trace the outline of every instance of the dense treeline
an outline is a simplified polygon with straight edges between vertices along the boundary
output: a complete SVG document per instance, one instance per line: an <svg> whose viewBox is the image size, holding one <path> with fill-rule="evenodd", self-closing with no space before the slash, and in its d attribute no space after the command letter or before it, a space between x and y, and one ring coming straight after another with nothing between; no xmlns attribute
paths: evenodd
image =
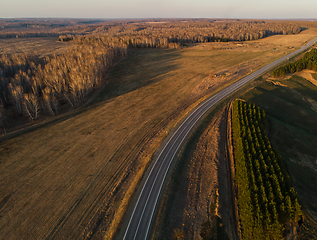
<svg viewBox="0 0 317 240"><path fill-rule="evenodd" d="M301 27L297 22L275 21L239 20L192 19L172 19L150 20L152 19L131 21L126 20L118 21L110 21L63 19L0 19L0 38L31 37L39 37L63 35L71 34L74 35L85 35L89 34L113 36L118 37L140 38L157 39L168 39L169 43L176 43L180 44L219 41L243 41L254 40L277 34L296 34L301 31Z"/></svg>
<svg viewBox="0 0 317 240"><path fill-rule="evenodd" d="M270 35L279 34L296 34L301 31L301 27L296 23L281 22L261 21L226 21L203 20L199 21L183 21L172 23L168 23L150 27L143 26L139 26L138 34L145 36L154 36L152 37L160 36L168 38L169 42L180 43L182 44L187 43L210 42L217 41L244 41L260 39ZM120 33L122 36L124 33Z"/></svg>
<svg viewBox="0 0 317 240"><path fill-rule="evenodd" d="M87 20L73 19L51 19L0 19L0 39L22 37L57 37L61 34L83 34L92 33L96 28L100 27L100 24L106 24L101 20Z"/></svg>
<svg viewBox="0 0 317 240"><path fill-rule="evenodd" d="M111 46L100 44L93 45L76 45L70 50L60 55L53 55L43 60L38 59L34 56L29 56L25 54L10 56L2 55L0 58L0 105L1 115L4 116L4 110L13 106L16 113L20 114L25 113L33 120L37 119L40 112L51 114L57 114L60 104L67 103L74 106L82 102L84 98L92 91L100 86L107 70L111 67L115 59L118 57L127 55L127 46L115 44Z"/></svg>
<svg viewBox="0 0 317 240"><path fill-rule="evenodd" d="M296 22L268 21L242 21L236 20L226 21L204 20L197 20L168 20L164 22L119 22L121 24L103 25L94 30L90 38L110 38L127 45L130 47L170 47L174 48L191 43L236 41L244 41L260 39L271 35L280 34L296 34L301 31L301 27ZM82 36L67 36L63 35L58 38L62 41L68 41L74 38L76 42L82 41Z"/></svg>
<svg viewBox="0 0 317 240"><path fill-rule="evenodd" d="M211 21L203 20L160 22L153 24L140 22L125 24L121 24L101 27L95 30L94 34L84 35L63 35L59 36L59 41L72 41L78 44L89 44L97 42L117 42L133 48L176 48L191 43L215 42L238 41L243 41L260 39L275 34L296 34L300 32L301 28L298 24L285 22L243 21L226 21L222 22L210 20Z"/></svg>
<svg viewBox="0 0 317 240"><path fill-rule="evenodd" d="M89 34L91 35L79 36L59 36L60 41L71 41L79 45L83 44L88 45L100 44L101 43L110 46L117 44L124 45L130 48L177 48L181 46L176 43L170 43L167 38L155 38L136 36L114 37L112 36L110 37L102 35L95 35Z"/></svg>
<svg viewBox="0 0 317 240"><path fill-rule="evenodd" d="M232 120L235 155L235 167L236 171L235 180L237 187L237 195L239 212L239 216L243 239L281 239L285 228L294 224L300 220L301 214L301 210L295 190L291 185L291 181L279 153L273 150L269 140L265 133L266 117L264 110L261 109L253 104L236 100L233 105L233 115Z"/></svg>
<svg viewBox="0 0 317 240"><path fill-rule="evenodd" d="M273 71L272 74L275 77L284 77L286 74L291 73L298 72L304 69L307 69L317 71L317 49L315 48L313 49L310 50L312 51L307 52L302 58L298 60L293 63L289 63Z"/></svg>
<svg viewBox="0 0 317 240"><path fill-rule="evenodd" d="M301 27L296 22L268 21L243 21L237 20L225 21L207 20L209 19L195 20L191 20L175 21L155 24L143 23L134 24L133 28L129 25L125 26L124 28L117 26L118 31L113 33L117 36L132 35L138 34L136 35L147 37L158 37L160 38L165 37L171 42L187 43L198 42L204 42L222 40L229 40L240 41L253 40L276 34L296 34L301 31ZM98 32L102 34L102 31Z"/></svg>

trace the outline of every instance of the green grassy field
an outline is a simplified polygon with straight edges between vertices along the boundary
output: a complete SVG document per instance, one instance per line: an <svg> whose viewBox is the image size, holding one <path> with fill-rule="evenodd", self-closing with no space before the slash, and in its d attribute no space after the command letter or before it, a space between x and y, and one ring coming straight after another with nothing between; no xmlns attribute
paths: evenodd
<svg viewBox="0 0 317 240"><path fill-rule="evenodd" d="M42 239L49 238L62 239L66 237L76 239L82 238L99 239L106 235L106 239L112 238L120 223L131 198L153 154L168 133L192 107L195 101L206 94L217 90L224 84L241 77L252 68L257 67L285 53L285 48L277 46L277 51L272 54L269 50L260 48L238 47L233 43L231 49L217 49L209 47L221 43L211 43L178 50L150 49L132 49L129 56L118 63L112 70L105 87L94 100L84 107L53 118L34 130L25 132L12 138L0 138L0 238L18 239L22 236L27 239ZM225 72L230 78L224 77L223 72ZM212 77L219 72L220 76ZM244 68L242 72L235 70Z"/></svg>
<svg viewBox="0 0 317 240"><path fill-rule="evenodd" d="M317 101L317 87L307 80L298 76L293 76L289 79L267 80L246 93L241 98L252 102L265 109L269 122L269 136L273 145L281 154L285 160L295 188L299 195L301 202L305 209L317 221L317 163L316 159L317 153L317 130L316 126L317 118L317 111L316 107Z"/></svg>

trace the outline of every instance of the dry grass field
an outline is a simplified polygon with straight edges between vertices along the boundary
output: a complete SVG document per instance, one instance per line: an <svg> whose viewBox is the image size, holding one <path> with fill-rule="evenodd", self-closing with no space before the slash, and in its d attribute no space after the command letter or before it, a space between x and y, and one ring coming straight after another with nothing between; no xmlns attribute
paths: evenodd
<svg viewBox="0 0 317 240"><path fill-rule="evenodd" d="M72 45L68 43L58 42L58 38L54 37L40 37L32 38L26 37L28 38L18 38L4 39L0 39L0 55L3 54L13 54L28 53L32 53L36 52L40 57L42 57L55 53L57 54L64 51Z"/></svg>
<svg viewBox="0 0 317 240"><path fill-rule="evenodd" d="M112 70L106 86L89 105L62 115L34 130L10 139L6 138L0 139L0 239L104 239L111 239L115 233L140 179L156 149L170 130L191 107L194 102L201 97L214 91L265 63L286 53L289 49L268 37L269 47L263 42L248 42L241 45L233 43L209 43L177 50L151 49L133 49L130 56L118 63ZM288 40L296 42L297 35L289 35ZM310 39L310 35L303 38L303 42Z"/></svg>
<svg viewBox="0 0 317 240"><path fill-rule="evenodd" d="M317 34L317 29L315 28L309 28L304 30L303 30L300 34L292 35L292 37L285 35L277 35L262 39L254 41L254 43L260 43L267 44L267 45L271 44L274 46L278 44L281 46L290 47L298 47L302 45L304 43L315 37Z"/></svg>

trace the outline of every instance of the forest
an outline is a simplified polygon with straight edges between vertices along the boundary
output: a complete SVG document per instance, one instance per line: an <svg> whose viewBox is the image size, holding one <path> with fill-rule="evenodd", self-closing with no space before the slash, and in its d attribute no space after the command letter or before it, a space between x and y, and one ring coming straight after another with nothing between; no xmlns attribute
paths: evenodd
<svg viewBox="0 0 317 240"><path fill-rule="evenodd" d="M172 42L179 42L184 43L193 41L198 42L223 39L227 40L242 41L258 39L271 35L278 34L295 34L301 32L301 27L298 22L284 21L261 20L217 19L160 19L128 20L103 20L89 19L85 20L67 19L0 19L0 38L31 37L69 35L76 36L74 35L100 34L110 36L118 36L122 37L130 35L142 38L146 37L151 38L167 38Z"/></svg>
<svg viewBox="0 0 317 240"><path fill-rule="evenodd" d="M71 106L75 106L82 102L87 95L92 91L100 87L105 77L106 72L117 58L127 55L127 46L116 45L111 47L103 45L76 45L70 50L58 56L53 55L44 59L38 59L34 56L25 54L9 56L3 55L0 58L0 75L1 79L0 84L0 114L3 126L6 116L11 117L4 114L27 114L33 121L38 118L39 113L57 115L60 105L66 102ZM8 111L14 107L13 113Z"/></svg>
<svg viewBox="0 0 317 240"><path fill-rule="evenodd" d="M68 19L40 18L36 18L32 19L29 18L25 19L0 19L0 39L16 38L21 37L45 37L52 36L57 37L61 34L87 34L93 31L98 27L100 23L107 22L106 20L87 19L83 20L79 19Z"/></svg>
<svg viewBox="0 0 317 240"><path fill-rule="evenodd" d="M266 115L263 109L261 109L253 104L238 100L235 100L233 104L232 125L234 143L235 165L235 181L237 188L237 197L240 226L242 233L242 239L282 239L285 235L285 230L296 225L301 218L302 213L296 191L291 185L291 180L283 160L277 151L273 150L270 142L266 134Z"/></svg>
<svg viewBox="0 0 317 240"><path fill-rule="evenodd" d="M90 40L97 36L97 39L101 37L107 38L111 37L131 47L178 47L186 45L190 43L196 43L220 41L246 41L260 39L271 35L282 34L286 35L291 34L297 34L302 31L299 24L295 22L271 21L250 21L230 20L226 21L208 20L173 20L175 21L157 22L123 22L117 25L107 26L102 26L93 31L93 34L89 36ZM78 36L70 35L63 35L59 37L60 41L66 40L67 41L74 39L78 42L83 40L82 36Z"/></svg>
<svg viewBox="0 0 317 240"><path fill-rule="evenodd" d="M70 42L64 44L72 44L72 48L61 54L41 58L35 53L30 53L7 55L0 55L0 127L5 128L10 119L25 115L34 121L41 116L58 114L61 106L77 107L84 102L85 97L104 84L107 72L118 58L127 56L130 48L179 48L202 42L225 41L244 41L253 40L276 34L298 34L301 30L300 23L280 21L232 20L201 19L159 20L141 20L103 21L55 20L11 20L1 19L0 24L0 38L43 36L57 35L59 41Z"/></svg>
<svg viewBox="0 0 317 240"><path fill-rule="evenodd" d="M317 71L317 50L315 47L308 52L300 59L292 63L289 63L283 66L278 68L272 72L272 76L275 77L284 77L286 74L298 72L304 69L307 69Z"/></svg>

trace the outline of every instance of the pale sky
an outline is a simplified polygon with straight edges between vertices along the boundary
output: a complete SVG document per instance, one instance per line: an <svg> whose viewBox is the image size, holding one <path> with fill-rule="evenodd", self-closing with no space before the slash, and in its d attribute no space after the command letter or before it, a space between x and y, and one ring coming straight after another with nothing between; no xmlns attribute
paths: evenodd
<svg viewBox="0 0 317 240"><path fill-rule="evenodd" d="M253 18L260 19L275 18L279 19L300 18L317 18L317 0L0 0L0 18L60 18L156 18Z"/></svg>

